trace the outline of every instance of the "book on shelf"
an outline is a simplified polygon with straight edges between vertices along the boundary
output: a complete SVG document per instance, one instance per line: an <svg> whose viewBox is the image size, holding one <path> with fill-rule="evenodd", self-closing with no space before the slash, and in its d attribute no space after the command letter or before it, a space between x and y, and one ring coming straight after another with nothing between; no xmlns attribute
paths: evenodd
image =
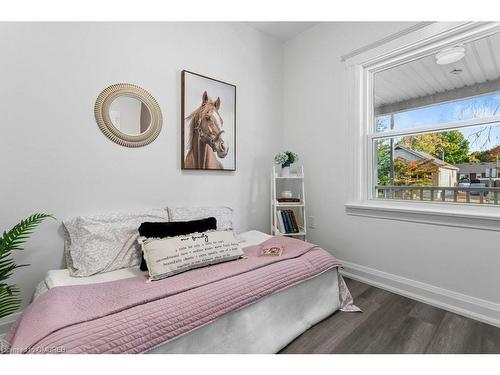
<svg viewBox="0 0 500 375"><path fill-rule="evenodd" d="M299 198L277 198L277 201L280 203L300 203L301 201L301 199Z"/></svg>
<svg viewBox="0 0 500 375"><path fill-rule="evenodd" d="M277 215L277 217L276 221L278 230L282 233L286 233L286 229L285 228L283 218L280 211L278 211L276 217Z"/></svg>
<svg viewBox="0 0 500 375"><path fill-rule="evenodd" d="M294 233L298 233L300 231L299 228L294 212L291 210L287 210L289 216L291 221Z"/></svg>
<svg viewBox="0 0 500 375"><path fill-rule="evenodd" d="M284 228L285 229L283 233L289 233L289 229L288 224L286 220L286 218L283 211L280 211L279 213L282 219Z"/></svg>
<svg viewBox="0 0 500 375"><path fill-rule="evenodd" d="M291 224L289 220L288 216L285 211L286 210L281 210L280 213L282 217L284 225L285 231L284 233L292 233L292 229Z"/></svg>
<svg viewBox="0 0 500 375"><path fill-rule="evenodd" d="M285 232L283 233L297 233L299 232L299 228L293 211L291 210L281 210L280 214L283 221Z"/></svg>

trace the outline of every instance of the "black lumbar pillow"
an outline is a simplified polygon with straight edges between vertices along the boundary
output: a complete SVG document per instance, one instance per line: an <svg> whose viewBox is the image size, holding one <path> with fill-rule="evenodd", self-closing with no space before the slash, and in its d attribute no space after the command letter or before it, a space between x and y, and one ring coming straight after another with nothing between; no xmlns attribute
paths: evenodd
<svg viewBox="0 0 500 375"><path fill-rule="evenodd" d="M140 225L139 230L140 236L148 238L162 238L183 235L198 232L203 232L209 230L217 230L217 222L215 217L210 217L208 218L188 221L170 222L145 222ZM143 253L140 268L143 271L148 271L147 265Z"/></svg>

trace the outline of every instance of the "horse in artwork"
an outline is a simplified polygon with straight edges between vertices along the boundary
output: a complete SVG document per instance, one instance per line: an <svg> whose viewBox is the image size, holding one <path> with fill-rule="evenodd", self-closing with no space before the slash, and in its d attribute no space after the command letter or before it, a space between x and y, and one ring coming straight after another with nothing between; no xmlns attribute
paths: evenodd
<svg viewBox="0 0 500 375"><path fill-rule="evenodd" d="M201 106L188 116L186 120L190 121L189 128L189 137L188 152L184 160L184 168L189 169L224 169L222 164L217 158L222 159L226 157L229 149L222 137L224 130L222 130L223 120L219 113L221 102L219 96L214 102L210 99L206 91L202 95Z"/></svg>

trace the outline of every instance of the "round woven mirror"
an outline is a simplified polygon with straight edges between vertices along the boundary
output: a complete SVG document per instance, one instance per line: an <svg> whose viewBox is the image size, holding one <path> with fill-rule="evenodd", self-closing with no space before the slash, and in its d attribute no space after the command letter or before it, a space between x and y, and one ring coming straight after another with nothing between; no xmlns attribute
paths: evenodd
<svg viewBox="0 0 500 375"><path fill-rule="evenodd" d="M99 94L95 106L95 116L98 126L105 135L114 142L127 147L142 147L152 142L157 137L161 130L162 124L162 115L160 107L154 97L145 90L138 86L124 83L109 86Z"/></svg>

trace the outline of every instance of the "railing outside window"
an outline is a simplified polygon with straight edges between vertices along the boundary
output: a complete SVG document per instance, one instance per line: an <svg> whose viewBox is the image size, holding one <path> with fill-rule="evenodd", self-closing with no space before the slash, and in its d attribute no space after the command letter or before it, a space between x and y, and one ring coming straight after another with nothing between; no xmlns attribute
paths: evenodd
<svg viewBox="0 0 500 375"><path fill-rule="evenodd" d="M421 201L434 201L477 204L483 204L500 205L500 187L450 187L428 186L375 186L375 196L380 199L412 200Z"/></svg>

